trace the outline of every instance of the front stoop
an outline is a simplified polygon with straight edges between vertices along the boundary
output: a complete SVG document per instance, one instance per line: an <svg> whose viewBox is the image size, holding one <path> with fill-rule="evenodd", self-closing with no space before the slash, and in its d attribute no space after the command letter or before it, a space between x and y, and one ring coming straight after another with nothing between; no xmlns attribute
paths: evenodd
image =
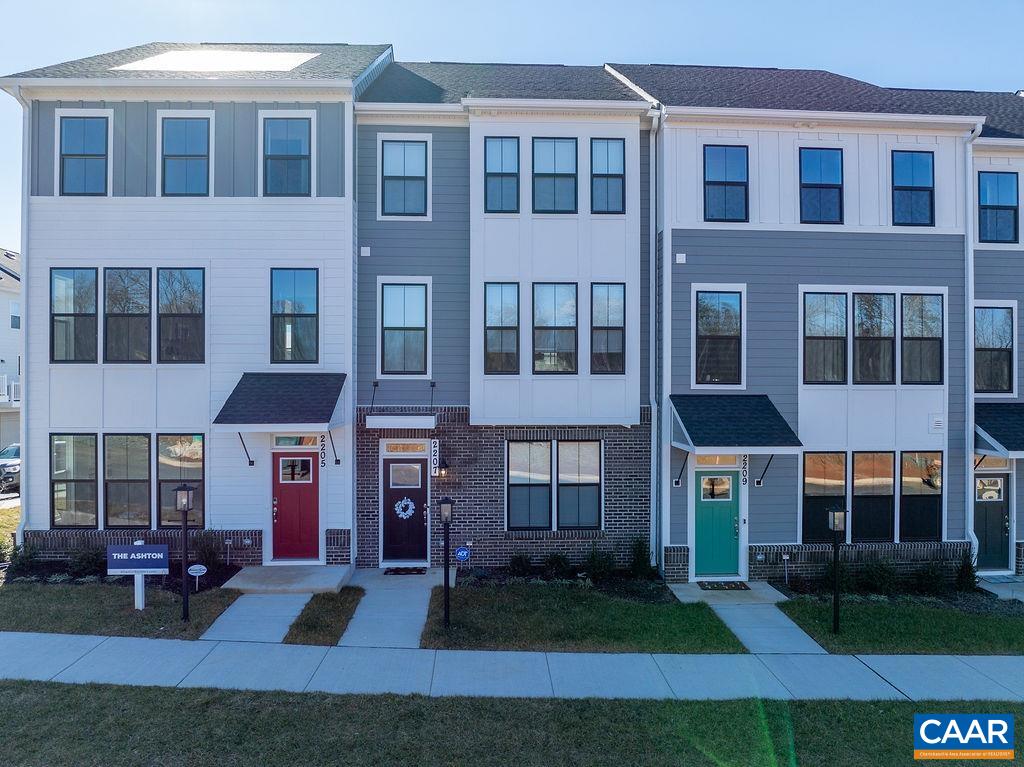
<svg viewBox="0 0 1024 767"><path fill-rule="evenodd" d="M353 565L295 565L246 567L224 584L223 588L236 589L248 594L301 594L337 592L349 582L353 572Z"/></svg>

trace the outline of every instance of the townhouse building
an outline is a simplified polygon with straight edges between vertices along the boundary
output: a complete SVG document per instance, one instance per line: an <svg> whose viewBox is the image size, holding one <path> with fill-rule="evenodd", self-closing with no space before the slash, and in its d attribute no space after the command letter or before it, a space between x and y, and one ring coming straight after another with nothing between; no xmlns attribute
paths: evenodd
<svg viewBox="0 0 1024 767"><path fill-rule="evenodd" d="M22 359L21 306L21 258L17 252L0 248L0 449L6 449L18 443L20 438L21 364ZM14 447L4 457L16 457L18 448Z"/></svg>
<svg viewBox="0 0 1024 767"><path fill-rule="evenodd" d="M396 61L391 46L156 43L0 79L24 107L23 249L25 260L24 512L18 535L48 556L65 556L77 546L135 539L172 540L181 521L171 497L182 481L201 489L192 524L220 536L239 563L428 566L440 563L439 499L454 498L453 541L470 547L475 566L504 566L513 555L583 557L596 548L626 563L636 539L648 542L654 563L671 580L743 580L822 572L831 551L827 512L849 508L846 556L853 562L888 561L907 569L932 560L953 568L967 548L988 571L1024 570L1017 459L1024 455L1024 406L1019 393L1017 306L1022 288L1017 177L1024 158L1024 98L1015 93L894 90L820 71L653 65L570 66Z"/></svg>

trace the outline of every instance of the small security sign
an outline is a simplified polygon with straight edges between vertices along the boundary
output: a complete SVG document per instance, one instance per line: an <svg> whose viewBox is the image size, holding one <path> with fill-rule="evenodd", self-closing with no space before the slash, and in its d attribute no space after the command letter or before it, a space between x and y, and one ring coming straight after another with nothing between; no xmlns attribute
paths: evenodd
<svg viewBox="0 0 1024 767"><path fill-rule="evenodd" d="M108 575L167 575L169 571L169 545L112 545L107 547L107 567Z"/></svg>
<svg viewBox="0 0 1024 767"><path fill-rule="evenodd" d="M187 572L190 576L197 577L201 577L207 573L207 567L201 564L193 564L188 568Z"/></svg>
<svg viewBox="0 0 1024 767"><path fill-rule="evenodd" d="M459 546L455 551L455 557L456 561L461 562L465 562L469 560L471 555L471 551L469 547L463 546Z"/></svg>

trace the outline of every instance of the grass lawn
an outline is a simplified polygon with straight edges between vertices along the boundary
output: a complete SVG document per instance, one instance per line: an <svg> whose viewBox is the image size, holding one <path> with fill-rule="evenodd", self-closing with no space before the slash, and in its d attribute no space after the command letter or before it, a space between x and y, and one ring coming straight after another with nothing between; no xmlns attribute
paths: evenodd
<svg viewBox="0 0 1024 767"><path fill-rule="evenodd" d="M15 530L18 524L20 515L20 507L15 507L11 508L0 508L0 539L10 548L11 535Z"/></svg>
<svg viewBox="0 0 1024 767"><path fill-rule="evenodd" d="M180 596L160 589L146 589L146 610L139 612L134 609L132 588L113 584L83 584L79 585L22 583L5 583L0 580L0 630L187 639L197 639L209 626L240 594L236 590L212 589L190 596L190 621L185 625L181 620Z"/></svg>
<svg viewBox="0 0 1024 767"><path fill-rule="evenodd" d="M912 729L914 712L982 712L1024 714L1021 704L816 701L811 702L743 701L711 702L601 701L560 701L299 694L67 685L29 682L0 682L1 732L4 764L16 767L159 765L163 767L229 767L277 765L449 765L540 767L711 766L775 767L782 765L845 767L913 765ZM1024 752L1024 728L1017 727L1016 750Z"/></svg>
<svg viewBox="0 0 1024 767"><path fill-rule="evenodd" d="M283 643L293 644L335 646L338 642L365 592L361 587L345 587L339 592L314 594L289 630Z"/></svg>
<svg viewBox="0 0 1024 767"><path fill-rule="evenodd" d="M652 601L640 601L570 584L548 583L503 583L495 585L463 585L451 591L451 630L446 633L443 627L443 588L433 590L428 618L421 642L423 647L457 649L497 649L557 651L704 653L740 653L746 650L706 604L681 604L659 583L650 587L664 589L669 598Z"/></svg>
<svg viewBox="0 0 1024 767"><path fill-rule="evenodd" d="M965 596L961 606L943 600L908 597L885 599L854 598L844 597L841 603L841 634L832 635L832 604L830 599L801 597L779 604L780 608L831 653L924 654L1024 654L1024 606L1009 605L981 595Z"/></svg>

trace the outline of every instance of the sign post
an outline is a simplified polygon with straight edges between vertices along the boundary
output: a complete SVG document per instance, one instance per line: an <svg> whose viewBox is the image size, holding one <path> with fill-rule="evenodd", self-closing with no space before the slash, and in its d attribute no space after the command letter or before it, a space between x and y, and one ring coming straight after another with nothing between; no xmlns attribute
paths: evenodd
<svg viewBox="0 0 1024 767"><path fill-rule="evenodd" d="M136 610L143 610L145 607L145 595L144 580L145 576L137 573L133 576L134 580L134 605ZM134 546L141 546L146 543L142 540L138 540L134 542Z"/></svg>
<svg viewBox="0 0 1024 767"><path fill-rule="evenodd" d="M450 557L450 525L452 520L454 501L448 497L444 497L439 501L440 520L443 526L444 538L443 577L444 601L444 626L446 630L450 627L450 575L449 571Z"/></svg>
<svg viewBox="0 0 1024 767"><path fill-rule="evenodd" d="M187 580L188 576L188 514L194 509L194 494L195 488L185 483L175 488L176 509L181 515L181 552L182 606L182 621L189 621L189 589Z"/></svg>
<svg viewBox="0 0 1024 767"><path fill-rule="evenodd" d="M169 547L165 545L147 545L140 539L132 545L112 545L107 547L107 575L134 575L134 595L135 609L140 610L145 608L144 575L167 575L169 571Z"/></svg>

